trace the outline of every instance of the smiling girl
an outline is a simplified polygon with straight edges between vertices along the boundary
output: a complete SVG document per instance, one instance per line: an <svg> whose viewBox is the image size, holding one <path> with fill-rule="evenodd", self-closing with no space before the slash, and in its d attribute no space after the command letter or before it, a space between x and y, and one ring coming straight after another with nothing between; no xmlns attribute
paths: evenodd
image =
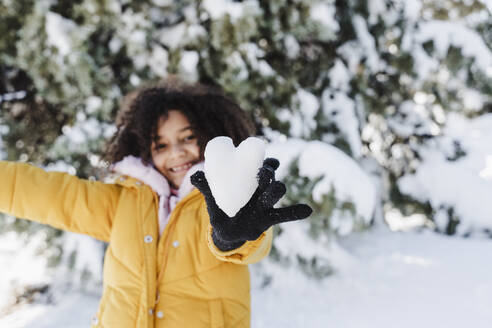
<svg viewBox="0 0 492 328"><path fill-rule="evenodd" d="M301 204L279 209L272 208L285 192L285 186L274 179L274 172L278 165L276 159L266 159L258 174L259 186L249 202L233 217L228 217L216 204L203 173L203 154L206 143L216 136L229 136L236 146L254 132L253 124L235 102L215 91L200 85L191 85L178 88L166 86L141 89L128 108L120 112L117 118L117 132L110 142L106 157L111 164L111 169L116 175L112 183L84 180L61 172L48 172L28 164L8 162L0 162L0 211L50 225L62 229L86 234L109 243L105 257L103 279L103 292L98 311L92 319L92 327L250 327L250 289L248 264L261 260L270 250L272 238L271 226L281 222L303 219L311 214L311 208Z"/></svg>

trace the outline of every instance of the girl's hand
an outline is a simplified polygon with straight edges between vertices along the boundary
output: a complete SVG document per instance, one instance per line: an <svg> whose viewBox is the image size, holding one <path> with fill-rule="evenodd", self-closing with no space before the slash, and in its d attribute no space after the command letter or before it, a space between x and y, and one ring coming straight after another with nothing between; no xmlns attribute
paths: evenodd
<svg viewBox="0 0 492 328"><path fill-rule="evenodd" d="M275 180L275 171L279 165L278 159L268 158L264 160L263 165L259 170L258 177L258 187L246 205L240 209L238 213L233 217L227 216L217 205L208 184L203 171L199 171L191 176L191 183L204 195L213 231L212 237L216 246L223 251L227 251L237 248L247 241L255 240L265 231L270 227L279 223L298 220L306 218L312 213L312 209L306 204L298 204L282 208L273 208L273 205L279 201L286 191L285 185L281 182Z"/></svg>

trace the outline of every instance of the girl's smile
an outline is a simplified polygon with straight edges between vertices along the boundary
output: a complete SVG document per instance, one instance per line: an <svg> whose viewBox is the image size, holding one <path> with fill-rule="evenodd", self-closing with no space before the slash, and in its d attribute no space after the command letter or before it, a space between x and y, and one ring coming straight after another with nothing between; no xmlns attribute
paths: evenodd
<svg viewBox="0 0 492 328"><path fill-rule="evenodd" d="M171 110L167 113L167 117L163 116L158 120L157 134L152 142L151 148L151 152L153 163L156 168L168 181L172 188L179 188L187 172L192 166L200 161L200 150L197 142L197 138L186 116L178 110Z"/></svg>
<svg viewBox="0 0 492 328"><path fill-rule="evenodd" d="M188 163L180 166L170 168L170 171L174 173L175 172L179 172L184 170L188 170L193 164L192 163Z"/></svg>

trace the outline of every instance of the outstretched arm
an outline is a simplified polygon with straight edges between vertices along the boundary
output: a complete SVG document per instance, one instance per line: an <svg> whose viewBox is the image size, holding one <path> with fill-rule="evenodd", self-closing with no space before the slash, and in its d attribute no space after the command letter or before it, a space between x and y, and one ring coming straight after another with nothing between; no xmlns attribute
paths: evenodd
<svg viewBox="0 0 492 328"><path fill-rule="evenodd" d="M118 185L105 184L101 182L84 180L68 174L59 172L47 172L42 169L29 164L12 162L0 161L0 211L14 216L39 222L61 229L90 235L100 240L109 241L113 215L121 189Z"/></svg>

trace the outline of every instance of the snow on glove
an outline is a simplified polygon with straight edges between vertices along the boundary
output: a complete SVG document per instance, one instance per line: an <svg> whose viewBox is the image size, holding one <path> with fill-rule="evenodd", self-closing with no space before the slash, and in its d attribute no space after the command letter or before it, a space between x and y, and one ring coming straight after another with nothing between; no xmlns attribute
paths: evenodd
<svg viewBox="0 0 492 328"><path fill-rule="evenodd" d="M279 165L278 160L273 158L266 158L258 173L258 187L246 205L242 207L234 217L230 217L221 209L217 205L203 171L198 171L191 176L191 183L204 195L213 230L212 237L215 244L221 251L228 251L239 247L247 241L255 240L265 231L270 227L279 223L298 220L306 218L312 213L312 209L308 205L302 204L298 204L282 208L273 208L273 205L279 201L286 191L285 185L281 182L275 180L275 171Z"/></svg>

